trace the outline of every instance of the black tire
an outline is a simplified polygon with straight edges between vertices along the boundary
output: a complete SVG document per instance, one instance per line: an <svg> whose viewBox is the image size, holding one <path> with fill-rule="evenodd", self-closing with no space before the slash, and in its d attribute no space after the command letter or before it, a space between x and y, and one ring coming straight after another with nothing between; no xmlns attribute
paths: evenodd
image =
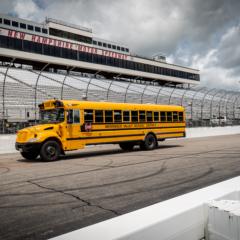
<svg viewBox="0 0 240 240"><path fill-rule="evenodd" d="M156 148L157 148L158 143L156 137L152 134L148 134L145 138L145 140L140 143L140 149L143 150L152 150Z"/></svg>
<svg viewBox="0 0 240 240"><path fill-rule="evenodd" d="M45 142L42 146L40 152L40 156L42 161L54 161L58 160L61 150L59 144L55 141L50 140L50 141Z"/></svg>
<svg viewBox="0 0 240 240"><path fill-rule="evenodd" d="M37 152L21 152L22 157L23 157L28 160L32 160L36 159L39 154L39 152L35 151Z"/></svg>
<svg viewBox="0 0 240 240"><path fill-rule="evenodd" d="M125 151L129 151L133 150L134 144L135 143L129 142L125 143L127 142L122 142L124 143L120 143L119 145L121 149Z"/></svg>

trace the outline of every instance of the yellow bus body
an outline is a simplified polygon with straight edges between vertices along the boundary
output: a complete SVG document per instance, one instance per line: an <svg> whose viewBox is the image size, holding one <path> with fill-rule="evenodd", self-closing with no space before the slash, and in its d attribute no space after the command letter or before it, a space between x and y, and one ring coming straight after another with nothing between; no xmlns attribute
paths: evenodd
<svg viewBox="0 0 240 240"><path fill-rule="evenodd" d="M41 124L20 130L17 134L16 145L16 149L20 151L25 158L36 158L37 152L41 154L42 145L48 141L55 141L59 146L61 153L68 151L84 148L86 145L112 143L124 143L139 144L143 142L148 134L152 134L157 140L164 140L170 138L174 138L185 137L185 119L184 108L180 106L165 105L143 104L120 103L106 102L97 102L70 100L49 100L40 105L41 112L49 112L61 109L61 113L64 117L61 122L54 122Z"/></svg>

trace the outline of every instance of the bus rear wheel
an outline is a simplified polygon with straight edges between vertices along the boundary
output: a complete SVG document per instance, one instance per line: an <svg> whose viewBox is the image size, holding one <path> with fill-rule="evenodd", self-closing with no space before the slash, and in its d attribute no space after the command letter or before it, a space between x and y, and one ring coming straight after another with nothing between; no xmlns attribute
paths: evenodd
<svg viewBox="0 0 240 240"><path fill-rule="evenodd" d="M120 143L119 145L121 149L125 151L129 151L133 150L134 144L135 143L129 142L123 142L125 143Z"/></svg>
<svg viewBox="0 0 240 240"><path fill-rule="evenodd" d="M152 134L148 134L145 139L145 140L140 143L140 149L143 150L152 150L158 147L156 146L158 145L156 137Z"/></svg>
<svg viewBox="0 0 240 240"><path fill-rule="evenodd" d="M22 157L23 157L28 160L32 160L36 159L39 154L39 152L21 152Z"/></svg>
<svg viewBox="0 0 240 240"><path fill-rule="evenodd" d="M40 153L41 160L46 161L56 161L59 157L61 150L59 144L55 141L51 141L51 140L44 143L41 148Z"/></svg>

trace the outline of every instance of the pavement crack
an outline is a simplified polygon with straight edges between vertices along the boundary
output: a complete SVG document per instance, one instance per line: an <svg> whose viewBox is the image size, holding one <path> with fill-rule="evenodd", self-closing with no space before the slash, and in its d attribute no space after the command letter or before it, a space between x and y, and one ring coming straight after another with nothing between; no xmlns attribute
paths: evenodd
<svg viewBox="0 0 240 240"><path fill-rule="evenodd" d="M67 192L64 190L59 190L54 188L48 187L46 187L38 183L34 182L30 180L27 181L27 182L40 188L52 191L57 193L61 193L65 195L70 196L81 202L85 203L85 205L79 207L89 206L90 207L96 207L105 211L111 212L112 213L116 216L121 215L118 212L112 209L109 209L104 207L100 205L91 203L91 202L84 199L71 193Z"/></svg>
<svg viewBox="0 0 240 240"><path fill-rule="evenodd" d="M10 168L6 167L0 167L0 174L5 174L9 172L10 172ZM1 171L1 169L2 169L2 170Z"/></svg>

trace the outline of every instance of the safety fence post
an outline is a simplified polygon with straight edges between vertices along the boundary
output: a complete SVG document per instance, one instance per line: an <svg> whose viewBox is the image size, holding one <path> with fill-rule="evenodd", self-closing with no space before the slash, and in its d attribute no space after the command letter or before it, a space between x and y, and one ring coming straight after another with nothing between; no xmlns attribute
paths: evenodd
<svg viewBox="0 0 240 240"><path fill-rule="evenodd" d="M40 71L37 78L35 86L35 93L34 97L35 105L35 125L37 122L37 89L39 80L42 73L49 65L49 63L48 63L43 66L43 67Z"/></svg>
<svg viewBox="0 0 240 240"><path fill-rule="evenodd" d="M108 89L107 90L107 98L106 96L108 102L110 89L114 81L114 79L112 79L110 84L109 85Z"/></svg>
<svg viewBox="0 0 240 240"><path fill-rule="evenodd" d="M222 89L217 91L216 91L212 96L210 104L210 117L209 115L210 119L210 124L212 127L212 118L213 108L212 110L213 106L213 101L215 96L219 93L223 91Z"/></svg>
<svg viewBox="0 0 240 240"><path fill-rule="evenodd" d="M170 106L172 96L174 92L174 91L178 88L174 87L170 94L168 103Z"/></svg>
<svg viewBox="0 0 240 240"><path fill-rule="evenodd" d="M130 81L126 89L124 99L124 103L126 103L127 95L128 90L130 86L132 83Z"/></svg>
<svg viewBox="0 0 240 240"><path fill-rule="evenodd" d="M233 94L227 99L225 109L226 122L227 124L230 119L229 116L231 114L228 114L228 106L231 100L235 97L235 93L231 93Z"/></svg>
<svg viewBox="0 0 240 240"><path fill-rule="evenodd" d="M183 106L183 102L185 94L189 91L189 89L185 89L185 90L182 95L181 100L181 106Z"/></svg>
<svg viewBox="0 0 240 240"><path fill-rule="evenodd" d="M206 98L209 94L211 92L217 90L214 88L212 89L211 89L205 93L202 99L201 104L201 121L203 124L203 113L204 103Z"/></svg>
<svg viewBox="0 0 240 240"><path fill-rule="evenodd" d="M236 104L240 97L239 95L238 98L237 96L233 104L233 116L235 122L236 120L236 114L235 110L236 108Z"/></svg>
<svg viewBox="0 0 240 240"><path fill-rule="evenodd" d="M2 90L2 132L4 135L5 131L5 89L7 74L9 70L10 66L11 67L15 60L15 58L13 58L7 67L6 71L4 75L3 85Z"/></svg>
<svg viewBox="0 0 240 240"><path fill-rule="evenodd" d="M63 99L63 95L64 85L67 78L70 74L70 70L71 71L76 67L74 67L70 68L69 70L67 70L62 83L61 92L61 101Z"/></svg>
<svg viewBox="0 0 240 240"><path fill-rule="evenodd" d="M143 103L143 98L146 88L147 90L148 85L145 85L145 86L141 95L141 103Z"/></svg>
<svg viewBox="0 0 240 240"><path fill-rule="evenodd" d="M158 99L161 92L165 86L166 85L169 83L166 83L162 85L159 90L157 94L156 100L155 103L157 104L158 103Z"/></svg>
<svg viewBox="0 0 240 240"><path fill-rule="evenodd" d="M207 88L203 87L197 90L195 90L195 92L192 97L190 105L191 109L191 120L193 124L193 106L194 104L193 103L196 95L204 89L205 89Z"/></svg>
<svg viewBox="0 0 240 240"><path fill-rule="evenodd" d="M91 83L91 82L93 79L93 77L91 77L87 85L86 91L86 95L85 100L88 100L89 87Z"/></svg>
<svg viewBox="0 0 240 240"><path fill-rule="evenodd" d="M226 98L225 97L230 93L225 92L224 94L220 96L220 99L218 103L218 119L219 117L218 122L219 127L221 124L221 118L220 120L221 116L221 104L223 100L226 101Z"/></svg>

